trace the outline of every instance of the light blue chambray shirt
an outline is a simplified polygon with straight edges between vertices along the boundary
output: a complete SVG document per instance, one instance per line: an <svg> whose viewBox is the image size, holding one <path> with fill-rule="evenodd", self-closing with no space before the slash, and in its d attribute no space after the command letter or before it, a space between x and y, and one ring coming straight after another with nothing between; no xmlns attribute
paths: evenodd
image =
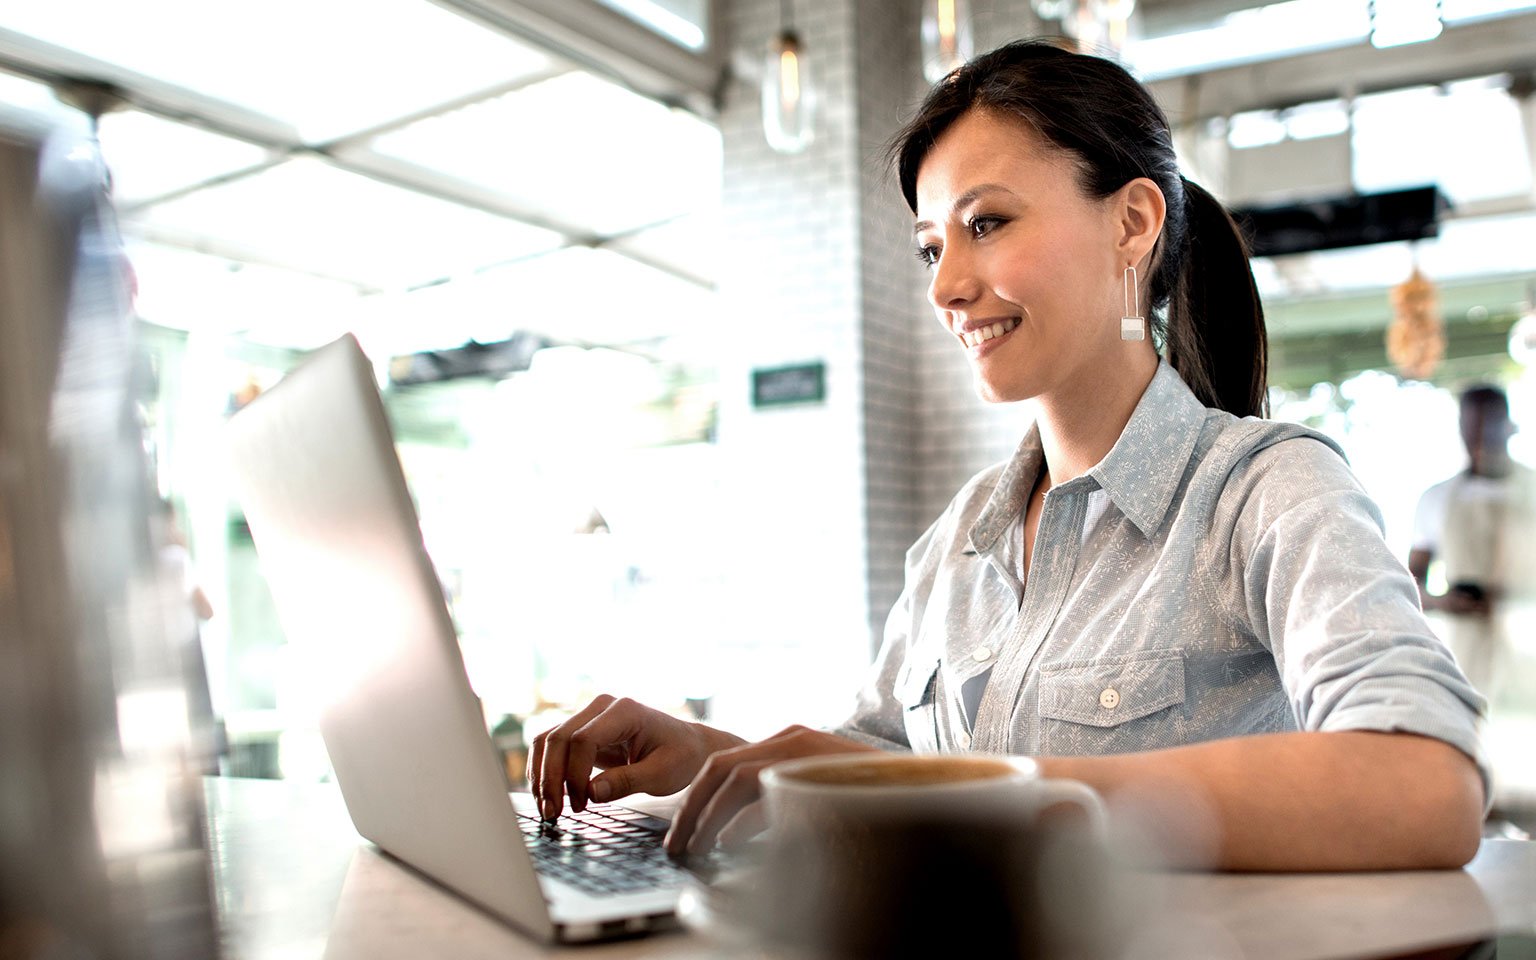
<svg viewBox="0 0 1536 960"><path fill-rule="evenodd" d="M1022 510L1044 461L1037 427L1032 426L1012 459L974 477L907 554L905 588L888 619L882 648L842 735L888 748L1046 755L1090 755L1146 750L1239 735L1294 730L1404 731L1441 739L1473 757L1488 783L1488 766L1478 737L1484 704L1423 618L1414 581L1385 543L1380 512L1359 486L1334 441L1298 425L1235 416L1202 406L1172 368L1162 363L1113 449L1088 473L1050 489L1044 501L1026 590L1019 583Z"/></svg>

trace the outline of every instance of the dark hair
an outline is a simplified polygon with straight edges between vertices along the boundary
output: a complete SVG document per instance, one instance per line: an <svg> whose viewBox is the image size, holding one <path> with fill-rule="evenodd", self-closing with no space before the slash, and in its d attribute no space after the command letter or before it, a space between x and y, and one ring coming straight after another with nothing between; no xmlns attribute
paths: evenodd
<svg viewBox="0 0 1536 960"><path fill-rule="evenodd" d="M1490 384L1478 384L1465 389L1460 396L1460 404L1463 411L1470 408L1483 409L1496 409L1507 419L1509 412L1509 406L1507 396L1504 390Z"/></svg>
<svg viewBox="0 0 1536 960"><path fill-rule="evenodd" d="M1266 414L1267 346L1263 313L1241 232L1219 200L1179 173L1167 118L1147 90L1119 65L1099 57L1070 52L1051 41L1031 40L1011 43L971 60L933 87L914 118L894 137L891 148L905 200L915 213L917 175L922 162L941 135L965 113L978 107L1021 120L1056 147L1074 156L1082 190L1095 199L1107 198L1131 180L1144 177L1158 184L1168 211L1149 276L1150 317L1155 337L1165 345L1168 360L1203 404L1244 416Z"/></svg>

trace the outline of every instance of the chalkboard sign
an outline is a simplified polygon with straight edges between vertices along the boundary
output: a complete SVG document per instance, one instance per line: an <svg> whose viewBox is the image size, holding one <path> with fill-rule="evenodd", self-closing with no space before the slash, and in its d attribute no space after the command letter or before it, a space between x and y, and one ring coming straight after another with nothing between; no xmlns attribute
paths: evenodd
<svg viewBox="0 0 1536 960"><path fill-rule="evenodd" d="M825 398L825 365L822 361L807 364L755 370L752 374L753 407L763 407L822 402Z"/></svg>

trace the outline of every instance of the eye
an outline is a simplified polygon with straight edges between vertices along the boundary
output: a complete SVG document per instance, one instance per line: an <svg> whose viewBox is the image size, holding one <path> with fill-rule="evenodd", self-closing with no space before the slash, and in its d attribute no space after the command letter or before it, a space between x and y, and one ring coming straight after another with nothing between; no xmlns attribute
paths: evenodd
<svg viewBox="0 0 1536 960"><path fill-rule="evenodd" d="M917 259L923 264L930 267L936 264L940 255L940 249L937 245L929 244L919 247L915 252Z"/></svg>
<svg viewBox="0 0 1536 960"><path fill-rule="evenodd" d="M987 215L978 215L967 221L967 226L974 238L983 238L1005 222L1004 218Z"/></svg>

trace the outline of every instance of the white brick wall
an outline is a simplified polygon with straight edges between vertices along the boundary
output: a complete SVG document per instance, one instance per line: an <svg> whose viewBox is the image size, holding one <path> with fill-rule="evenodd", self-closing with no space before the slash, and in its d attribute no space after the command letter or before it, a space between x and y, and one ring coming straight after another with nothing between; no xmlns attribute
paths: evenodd
<svg viewBox="0 0 1536 960"><path fill-rule="evenodd" d="M726 557L738 612L721 644L718 722L748 736L788 722L833 723L844 714L900 588L902 554L971 474L1011 452L1028 418L1020 407L991 408L977 400L963 356L934 320L923 296L926 277L912 255L911 216L882 160L883 147L922 96L916 0L797 0L793 14L821 95L816 140L803 155L774 154L763 141L756 86L733 82L723 106L725 266L720 284L728 355L722 359L721 446L727 511L740 528ZM827 401L808 407L755 410L749 405L752 369L816 359L827 364ZM721 12L726 35L736 55L760 61L778 24L780 0L727 0ZM1027 0L977 3L979 49L1024 33L1034 25Z"/></svg>

